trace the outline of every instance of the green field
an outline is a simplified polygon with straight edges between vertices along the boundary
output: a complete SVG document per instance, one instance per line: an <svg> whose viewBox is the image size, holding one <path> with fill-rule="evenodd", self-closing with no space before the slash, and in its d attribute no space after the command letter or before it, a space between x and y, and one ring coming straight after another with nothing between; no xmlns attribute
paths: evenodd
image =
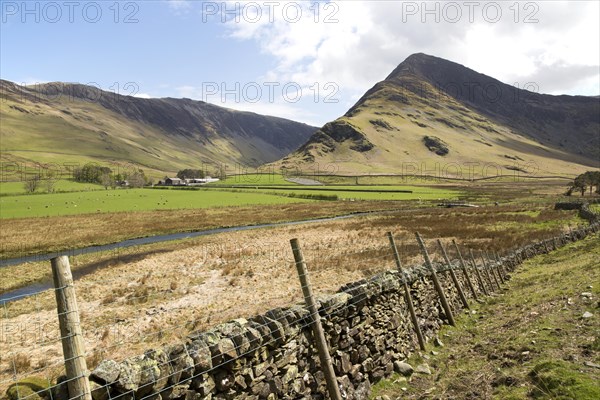
<svg viewBox="0 0 600 400"><path fill-rule="evenodd" d="M0 219L11 218L39 217L94 213L155 210L186 209L252 205L285 204L289 203L309 201L309 200L258 193L247 193L212 190L163 190L141 189L118 189L101 191L45 194L22 196L6 196L0 197Z"/></svg>
<svg viewBox="0 0 600 400"><path fill-rule="evenodd" d="M184 189L115 189L105 190L99 185L62 180L57 182L55 189L58 193L43 193L43 182L37 195L24 195L24 189L21 182L1 183L0 210L0 218L17 218L58 216L78 214L157 210L209 208L214 207L281 204L321 200L456 200L461 192L444 188L434 188L414 186L305 186L287 182L282 175L272 174L248 174L250 175L232 176L222 181L203 187Z"/></svg>
<svg viewBox="0 0 600 400"><path fill-rule="evenodd" d="M53 188L54 192L70 192L81 191L104 190L102 186L98 184L76 182L72 180L60 179L62 180L57 180ZM25 191L23 182L0 182L0 195L4 196L6 195L21 194L25 194ZM35 193L47 193L46 184L44 180L41 180L38 188Z"/></svg>

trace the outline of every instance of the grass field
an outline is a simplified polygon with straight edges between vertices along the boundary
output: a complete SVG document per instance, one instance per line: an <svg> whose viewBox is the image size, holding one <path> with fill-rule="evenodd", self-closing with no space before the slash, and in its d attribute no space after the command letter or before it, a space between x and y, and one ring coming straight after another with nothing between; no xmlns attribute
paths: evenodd
<svg viewBox="0 0 600 400"><path fill-rule="evenodd" d="M259 223L278 222L323 217L351 212L377 210L377 205L383 210L401 206L405 203L393 202L312 202L291 204L284 208L254 207L232 209L194 210L148 212L105 215L53 217L45 219L7 220L7 231L2 233L2 256L7 257L67 249L74 243L79 247L113 242L127 238L144 236L149 232L165 233L184 230L186 226L199 230L228 225L233 226L246 225L250 222ZM424 207L417 209L404 205L405 210L399 210L367 219L350 219L344 224L354 231L370 231L372 225L379 227L405 230L408 234L402 248L403 255L418 254L416 244L411 239L411 230L418 230L427 236L463 238L464 243L474 247L487 246L494 251L501 251L526 243L533 238L544 238L563 231L582 222L575 211L558 211L538 206L512 206L472 209L449 209ZM0 291L11 290L48 277L47 262L5 267L0 270ZM158 249L165 250L183 246L193 246L194 240L183 243L161 243L139 247L139 254ZM134 256L132 250L119 250L119 254ZM91 257L94 262L105 254ZM332 221L323 221L324 225L332 224ZM108 258L115 255L109 251ZM444 220L445 224L435 223ZM502 230L497 226L506 226Z"/></svg>
<svg viewBox="0 0 600 400"><path fill-rule="evenodd" d="M0 219L14 218L58 216L94 213L180 209L191 209L233 206L286 204L320 198L330 200L429 200L456 199L461 192L455 190L414 186L355 186L313 187L301 186L285 180L283 176L275 174L247 174L249 175L234 176L206 187L197 187L193 190L171 189L158 190L140 189L122 189L98 191L101 185L85 184L64 180L59 181L56 186L56 191L73 193L41 193L34 196L19 196L15 194L24 192L23 185L17 182L1 183ZM413 193L399 193L403 191Z"/></svg>
<svg viewBox="0 0 600 400"><path fill-rule="evenodd" d="M256 205L286 204L307 201L303 199L297 199L269 194L206 190L161 190L139 189L118 189L101 191L45 194L29 196L5 196L0 198L0 219L13 218L60 216L93 213L109 213L131 211L163 210L182 209L200 209L216 207Z"/></svg>
<svg viewBox="0 0 600 400"><path fill-rule="evenodd" d="M56 181L53 187L54 192L71 192L82 191L103 190L104 188L98 184L74 182L73 180L61 179ZM0 182L0 195L2 196L18 194L26 194L24 187L23 182ZM45 180L41 180L39 186L35 194L47 193Z"/></svg>
<svg viewBox="0 0 600 400"><path fill-rule="evenodd" d="M320 176L306 176L309 178L317 180L328 185L413 185L411 184L420 185L455 185L458 181L455 179L449 179L443 175L437 176L409 176L377 175L345 176L322 175ZM545 182L554 183L559 182L564 185L572 181L560 178L548 178L528 179L516 174L506 174L493 178L485 179L481 179L475 182L500 183L509 183L517 181L526 182L529 180L533 182Z"/></svg>
<svg viewBox="0 0 600 400"><path fill-rule="evenodd" d="M483 304L472 303L473 312L461 314L456 327L445 326L439 335L446 347L428 348L440 354L427 356L427 360L416 353L407 361L413 365L425 362L432 366L433 375L414 374L409 380L397 375L376 385L372 398L384 395L409 399L431 398L436 399L563 399L590 400L600 398L600 389L597 367L588 364L600 364L600 332L597 314L598 283L600 279L597 256L600 252L600 237L596 235L583 241L571 244L555 252L528 260L515 271L505 293L490 298ZM586 312L591 312L593 317L586 319L581 316ZM584 292L591 293L591 297L583 296Z"/></svg>

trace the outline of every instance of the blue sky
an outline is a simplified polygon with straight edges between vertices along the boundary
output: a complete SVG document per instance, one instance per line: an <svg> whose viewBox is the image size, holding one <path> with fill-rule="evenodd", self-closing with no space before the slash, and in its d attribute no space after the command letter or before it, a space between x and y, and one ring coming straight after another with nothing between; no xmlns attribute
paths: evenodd
<svg viewBox="0 0 600 400"><path fill-rule="evenodd" d="M511 84L532 87L543 93L600 95L599 11L598 2L481 2L471 8L461 1L450 7L440 2L367 1L325 2L288 1L261 2L151 1L1 1L0 77L11 81L30 84L53 81L92 83L105 90L146 97L188 97L229 107L289 118L320 125L341 115L371 86L382 79L411 53L422 52L450 59Z"/></svg>

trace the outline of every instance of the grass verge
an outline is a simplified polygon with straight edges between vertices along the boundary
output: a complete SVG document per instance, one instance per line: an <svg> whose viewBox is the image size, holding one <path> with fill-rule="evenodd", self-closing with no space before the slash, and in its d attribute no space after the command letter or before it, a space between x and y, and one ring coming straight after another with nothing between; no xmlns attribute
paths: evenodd
<svg viewBox="0 0 600 400"><path fill-rule="evenodd" d="M415 364L427 362L433 371L431 375L414 374L408 382L397 375L374 386L373 397L385 395L413 399L431 398L440 399L572 399L583 400L600 398L600 385L598 380L600 340L598 290L600 275L597 256L600 252L600 235L595 235L580 242L570 244L555 252L528 260L515 272L504 293L490 298L483 304L474 304L471 311L459 316L457 327L446 327L439 333L446 347L431 349L435 354L416 354L408 361Z"/></svg>

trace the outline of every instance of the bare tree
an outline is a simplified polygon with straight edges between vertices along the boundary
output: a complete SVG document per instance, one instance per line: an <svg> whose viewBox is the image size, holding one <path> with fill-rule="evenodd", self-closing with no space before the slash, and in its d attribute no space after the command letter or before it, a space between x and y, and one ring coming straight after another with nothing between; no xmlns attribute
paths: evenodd
<svg viewBox="0 0 600 400"><path fill-rule="evenodd" d="M105 189L108 189L110 187L112 187L114 180L108 172L104 172L100 177L100 181L101 185L105 187Z"/></svg>
<svg viewBox="0 0 600 400"><path fill-rule="evenodd" d="M36 175L24 181L24 188L26 193L33 193L38 189L39 185L40 179L38 175Z"/></svg>
<svg viewBox="0 0 600 400"><path fill-rule="evenodd" d="M56 181L56 179L52 177L49 177L44 181L44 185L47 193L53 193L55 189Z"/></svg>
<svg viewBox="0 0 600 400"><path fill-rule="evenodd" d="M46 170L46 175L44 179L43 177L44 183L43 181L44 187L47 193L52 193L54 192L57 181L57 172L51 169L47 169L49 170ZM41 179L43 178L39 177L37 177Z"/></svg>
<svg viewBox="0 0 600 400"><path fill-rule="evenodd" d="M129 175L128 178L129 186L135 188L142 188L146 183L146 179L144 173L140 170L141 171L136 171Z"/></svg>

